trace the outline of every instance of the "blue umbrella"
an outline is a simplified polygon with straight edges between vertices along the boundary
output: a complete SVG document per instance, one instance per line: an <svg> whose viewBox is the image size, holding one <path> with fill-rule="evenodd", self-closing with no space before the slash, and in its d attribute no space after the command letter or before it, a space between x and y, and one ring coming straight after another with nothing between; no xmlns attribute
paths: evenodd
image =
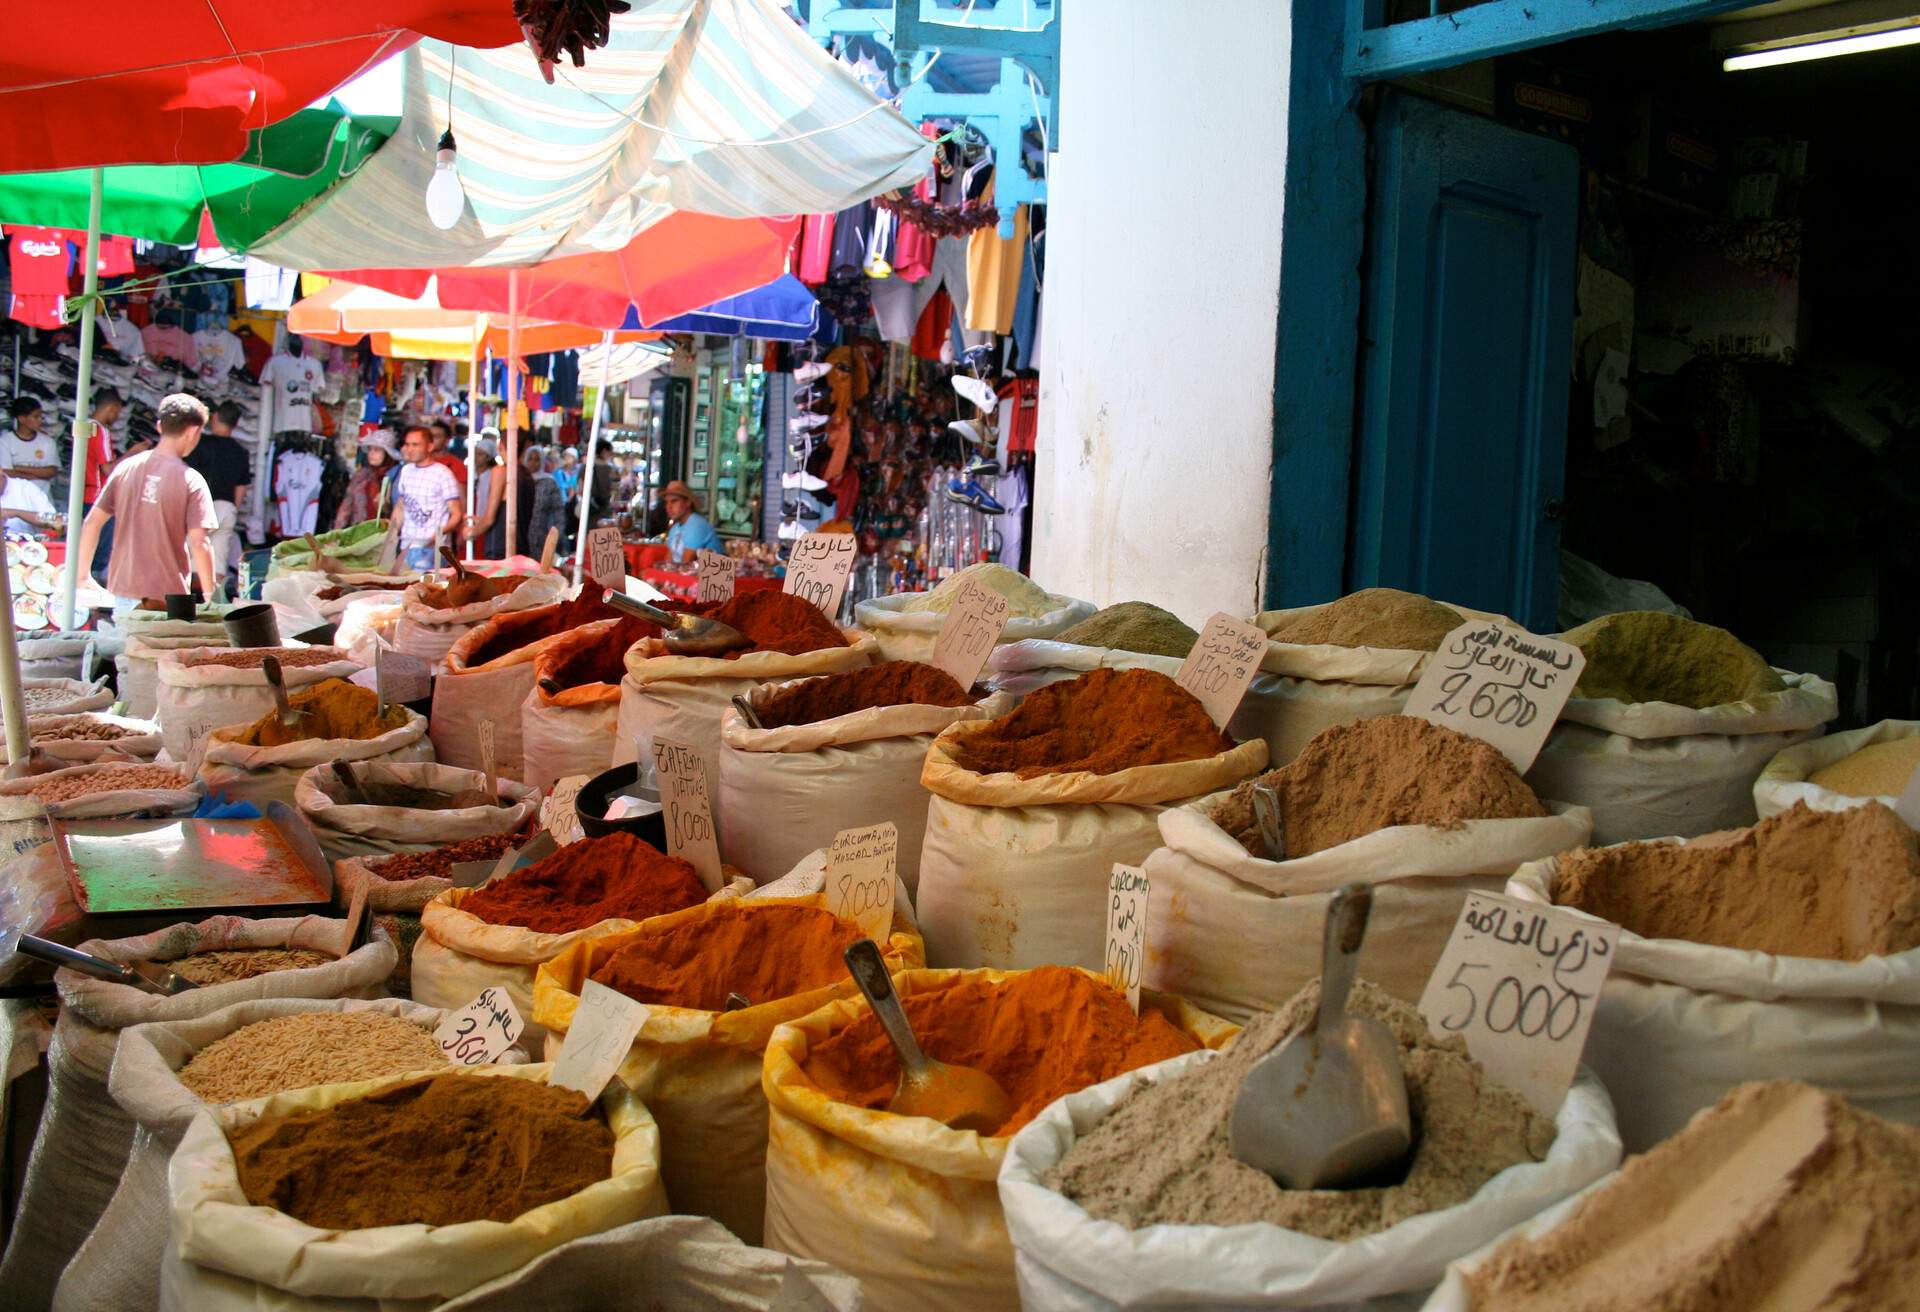
<svg viewBox="0 0 1920 1312"><path fill-rule="evenodd" d="M824 317L814 294L794 276L788 273L763 286L719 300L701 309L653 324L641 324L637 308L630 309L622 328L675 332L685 332L791 341L805 340L814 335Z"/></svg>

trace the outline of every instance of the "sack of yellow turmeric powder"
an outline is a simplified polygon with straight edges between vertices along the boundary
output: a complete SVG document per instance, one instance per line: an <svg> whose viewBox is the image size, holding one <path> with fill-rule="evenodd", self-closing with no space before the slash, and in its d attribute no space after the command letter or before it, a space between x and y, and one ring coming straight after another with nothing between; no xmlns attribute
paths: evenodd
<svg viewBox="0 0 1920 1312"><path fill-rule="evenodd" d="M340 679L331 679L288 697L297 722L290 726L280 724L274 710L249 723L215 729L209 736L200 774L210 790L263 807L271 800L293 805L299 779L308 769L337 760L396 763L434 760L433 746L427 739L427 719L401 705L390 706L380 715L375 691Z"/></svg>
<svg viewBox="0 0 1920 1312"><path fill-rule="evenodd" d="M608 935L578 942L538 968L534 983L534 1021L545 1027L548 1058L560 1055L584 986L592 979L646 1001L649 1016L616 1072L659 1121L663 1138L662 1173L676 1212L714 1217L751 1245L760 1243L765 1205L765 1159L768 1113L760 1079L764 1049L775 1028L856 991L841 954L859 935L858 926L831 916L819 896L711 902ZM882 950L891 970L903 971L924 965L922 941L902 914ZM729 993L744 995L751 1005L725 1010Z"/></svg>

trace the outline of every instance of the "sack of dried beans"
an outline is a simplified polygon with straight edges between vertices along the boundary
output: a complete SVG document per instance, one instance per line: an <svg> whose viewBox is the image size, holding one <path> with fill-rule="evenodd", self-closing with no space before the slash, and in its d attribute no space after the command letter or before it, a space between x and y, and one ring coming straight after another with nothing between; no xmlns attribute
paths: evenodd
<svg viewBox="0 0 1920 1312"><path fill-rule="evenodd" d="M110 757L150 762L162 746L159 725L153 721L113 715L106 712L84 712L70 715L34 715L29 717L29 733L33 747L56 759L79 763Z"/></svg>

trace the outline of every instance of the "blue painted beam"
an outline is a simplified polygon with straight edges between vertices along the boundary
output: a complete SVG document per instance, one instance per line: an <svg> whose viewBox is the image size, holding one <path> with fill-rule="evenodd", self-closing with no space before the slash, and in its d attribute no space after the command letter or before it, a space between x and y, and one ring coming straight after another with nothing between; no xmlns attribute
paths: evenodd
<svg viewBox="0 0 1920 1312"><path fill-rule="evenodd" d="M1751 5L1754 0L1493 0L1451 13L1378 27L1374 0L1349 0L1345 6L1349 30L1344 61L1346 74L1361 81L1383 80L1452 66L1534 47L1626 28L1653 28L1676 24Z"/></svg>

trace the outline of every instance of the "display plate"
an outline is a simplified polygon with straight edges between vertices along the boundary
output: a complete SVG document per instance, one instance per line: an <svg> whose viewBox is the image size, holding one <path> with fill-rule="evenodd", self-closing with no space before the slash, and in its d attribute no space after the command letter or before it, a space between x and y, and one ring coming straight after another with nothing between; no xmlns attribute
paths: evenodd
<svg viewBox="0 0 1920 1312"><path fill-rule="evenodd" d="M266 818L54 821L51 826L57 855L80 907L89 914L326 905L332 900L331 876L309 831L283 804L274 803Z"/></svg>

